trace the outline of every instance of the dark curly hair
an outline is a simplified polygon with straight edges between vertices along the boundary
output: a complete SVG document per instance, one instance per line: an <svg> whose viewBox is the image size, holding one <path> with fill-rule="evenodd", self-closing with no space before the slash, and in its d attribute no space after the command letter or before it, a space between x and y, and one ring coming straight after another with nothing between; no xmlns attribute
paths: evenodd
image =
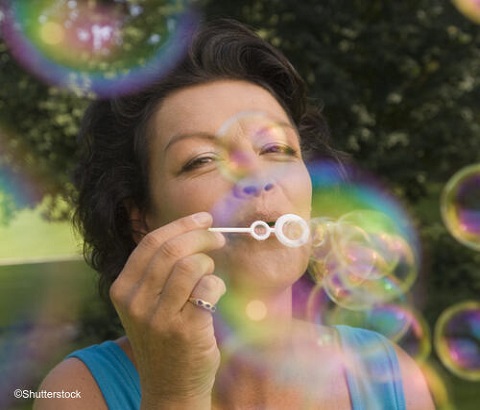
<svg viewBox="0 0 480 410"><path fill-rule="evenodd" d="M147 209L149 202L147 129L152 116L161 101L172 92L181 88L221 79L234 79L252 82L268 90L279 102L298 129L301 140L302 149L307 158L318 156L332 158L337 161L339 156L331 147L328 126L319 108L308 107L304 82L286 57L244 25L231 20L222 19L204 25L198 29L182 62L170 73L136 94L105 100L94 101L86 111L80 131L80 158L75 174L76 196L74 222L84 238L84 254L88 263L101 274L99 285L102 296L107 299L109 288L122 269L132 251L136 245L132 237L133 231L126 204L132 203L142 210Z"/></svg>

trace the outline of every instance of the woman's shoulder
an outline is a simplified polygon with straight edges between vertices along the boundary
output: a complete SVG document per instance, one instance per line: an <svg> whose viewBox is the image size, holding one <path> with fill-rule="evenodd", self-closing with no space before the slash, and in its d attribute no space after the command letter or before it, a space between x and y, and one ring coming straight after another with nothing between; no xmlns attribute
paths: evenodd
<svg viewBox="0 0 480 410"><path fill-rule="evenodd" d="M67 409L71 410L88 408L103 409L108 409L100 389L93 376L86 365L80 359L73 357L69 357L62 361L51 370L42 382L37 391L56 392L79 392L78 398L71 398L37 399L34 404L34 410Z"/></svg>
<svg viewBox="0 0 480 410"><path fill-rule="evenodd" d="M401 403L400 408L426 410L435 408L424 376L417 362L400 347L379 333L370 330L345 326L336 326L342 348L350 351L350 365L355 366L354 362L363 367L364 372L372 379L382 381L378 383L383 395L388 387L392 394L397 397L397 401ZM390 383L386 383L389 379Z"/></svg>
<svg viewBox="0 0 480 410"><path fill-rule="evenodd" d="M403 349L396 345L394 347L399 363L404 390L407 409L412 409L433 410L435 407L424 375L420 368L413 358L406 353Z"/></svg>
<svg viewBox="0 0 480 410"><path fill-rule="evenodd" d="M140 391L138 374L123 340L109 341L77 350L70 354L47 375L40 388L47 391L60 391L69 389L80 391L81 399L72 404L73 399L68 400L68 409L76 409L72 405L78 406L78 408L111 408L120 402L131 405L131 408L136 408L140 400ZM36 404L36 409L62 408L63 403L59 403L55 400L39 400Z"/></svg>

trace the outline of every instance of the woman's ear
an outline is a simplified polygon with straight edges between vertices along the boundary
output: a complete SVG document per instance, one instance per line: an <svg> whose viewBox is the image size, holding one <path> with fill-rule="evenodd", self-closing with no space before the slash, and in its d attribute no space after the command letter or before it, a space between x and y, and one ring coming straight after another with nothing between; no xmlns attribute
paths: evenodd
<svg viewBox="0 0 480 410"><path fill-rule="evenodd" d="M146 221L146 217L145 212L140 209L132 199L124 200L124 205L126 209L130 224L132 238L137 245L142 239L149 231Z"/></svg>

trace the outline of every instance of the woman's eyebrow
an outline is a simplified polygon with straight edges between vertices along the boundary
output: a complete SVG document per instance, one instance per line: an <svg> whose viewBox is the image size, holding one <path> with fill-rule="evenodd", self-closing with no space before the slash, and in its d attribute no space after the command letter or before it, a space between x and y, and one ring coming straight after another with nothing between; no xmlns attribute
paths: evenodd
<svg viewBox="0 0 480 410"><path fill-rule="evenodd" d="M191 138L208 140L209 141L216 141L218 138L218 136L205 132L189 132L191 133L186 133L176 134L169 140L164 149L164 153L165 152L172 147L171 146L182 140Z"/></svg>

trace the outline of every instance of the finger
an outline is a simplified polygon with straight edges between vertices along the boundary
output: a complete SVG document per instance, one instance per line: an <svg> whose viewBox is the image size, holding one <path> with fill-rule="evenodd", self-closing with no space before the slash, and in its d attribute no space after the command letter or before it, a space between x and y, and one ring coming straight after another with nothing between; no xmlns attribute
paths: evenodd
<svg viewBox="0 0 480 410"><path fill-rule="evenodd" d="M184 264L189 265L190 259L184 259L191 255L202 254L219 248L223 246L225 242L223 235L219 235L205 230L196 230L178 236L166 242L155 254L148 265L144 275L141 279L138 286L140 291L145 292L145 298L157 297L161 293L168 278L172 273L176 264L180 264L182 271L193 269L188 266L182 267ZM213 264L211 268L213 272Z"/></svg>
<svg viewBox="0 0 480 410"><path fill-rule="evenodd" d="M206 228L211 225L212 221L211 215L205 212L202 212L179 219L156 230L144 237L137 247L132 253L128 259L122 271L115 280L110 288L110 297L115 306L125 303L134 298L136 293L140 292L141 296L145 296L142 288L141 281L146 272L146 268L152 257L158 250L169 238L178 236L191 231L197 230L202 230L208 232ZM158 286L156 291L159 292Z"/></svg>
<svg viewBox="0 0 480 410"><path fill-rule="evenodd" d="M162 293L159 298L159 304L165 309L174 314L182 309L201 279L206 276L212 276L214 269L214 263L212 258L205 254L200 254L191 255L180 260L175 266L171 274L166 282Z"/></svg>
<svg viewBox="0 0 480 410"><path fill-rule="evenodd" d="M167 286L166 292L160 293L150 287L145 283L131 287L124 292L123 296L112 300L119 311L127 310L129 316L133 316L139 320L149 317L157 311L162 317L172 317L180 311L196 284L202 276L213 272L214 268L214 264L213 259L205 254L198 254L190 255L178 261L171 274L172 282L170 288ZM179 292L182 296L178 297ZM177 302L179 299L181 303Z"/></svg>
<svg viewBox="0 0 480 410"><path fill-rule="evenodd" d="M192 292L188 300L191 303L187 303L184 308L185 313L189 315L208 314L213 312L209 306L214 307L226 291L226 287L224 281L216 275L211 274L209 275L205 275L200 278ZM203 307L197 305L199 304L203 305Z"/></svg>
<svg viewBox="0 0 480 410"><path fill-rule="evenodd" d="M212 218L210 214L206 212L199 213L184 217L177 220L152 231L144 237L130 255L121 274L125 280L135 281L144 273L144 269L152 257L165 242L172 238L187 232L200 229L205 229L211 226L212 222Z"/></svg>

